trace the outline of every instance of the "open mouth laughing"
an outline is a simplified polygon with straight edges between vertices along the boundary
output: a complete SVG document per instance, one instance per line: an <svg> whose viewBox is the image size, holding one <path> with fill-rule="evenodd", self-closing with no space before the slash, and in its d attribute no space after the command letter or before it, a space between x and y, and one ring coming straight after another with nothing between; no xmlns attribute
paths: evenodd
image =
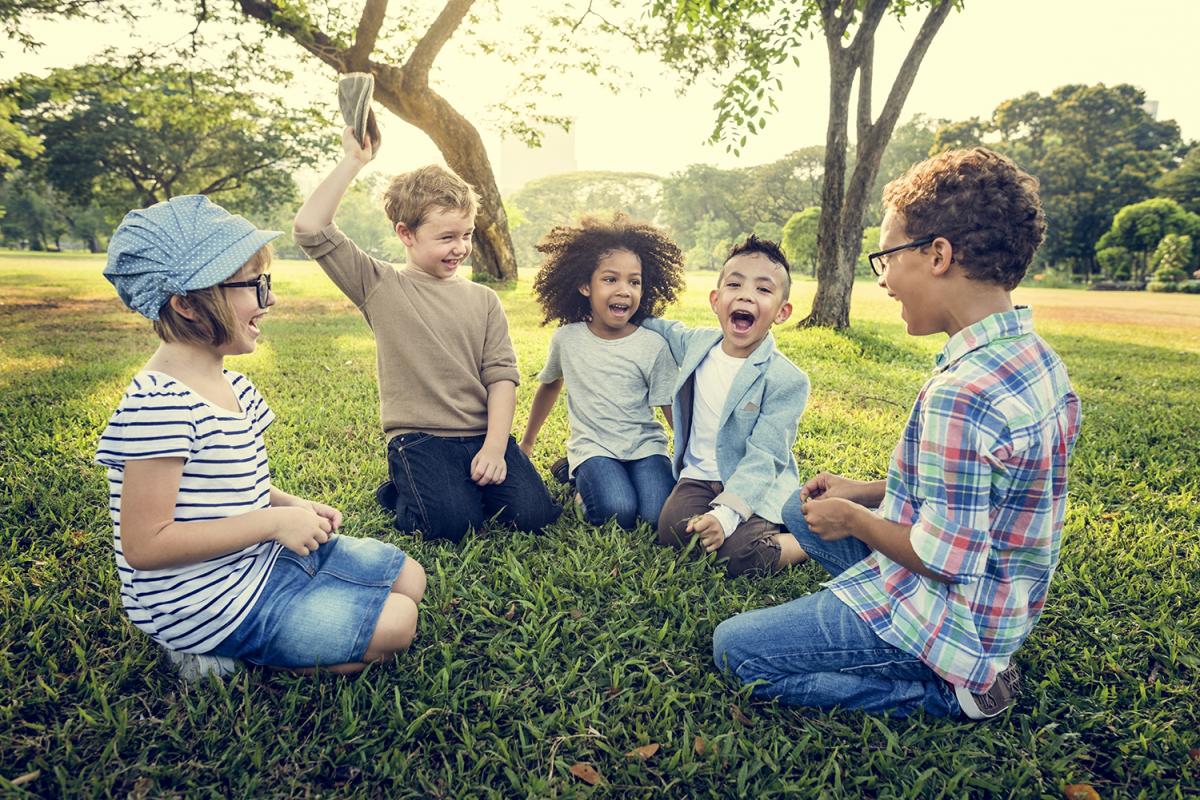
<svg viewBox="0 0 1200 800"><path fill-rule="evenodd" d="M751 312L744 310L736 310L730 313L729 322L735 332L740 333L746 333L753 327L756 318Z"/></svg>
<svg viewBox="0 0 1200 800"><path fill-rule="evenodd" d="M629 304L613 303L608 305L609 312L615 317L622 318L629 314L631 307Z"/></svg>

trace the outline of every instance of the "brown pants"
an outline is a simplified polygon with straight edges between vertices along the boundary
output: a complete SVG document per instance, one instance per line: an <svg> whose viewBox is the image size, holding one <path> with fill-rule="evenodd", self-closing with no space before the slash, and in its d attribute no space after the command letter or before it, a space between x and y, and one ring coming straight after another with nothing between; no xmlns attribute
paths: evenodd
<svg viewBox="0 0 1200 800"><path fill-rule="evenodd" d="M780 527L754 514L739 525L716 552L719 558L727 559L726 570L727 577L746 575L755 577L768 575L777 569L781 547L772 537L780 532ZM684 547L694 535L685 531L691 517L711 511L711 501L724 490L721 482L681 478L666 501L660 514L657 530L657 543L666 546Z"/></svg>

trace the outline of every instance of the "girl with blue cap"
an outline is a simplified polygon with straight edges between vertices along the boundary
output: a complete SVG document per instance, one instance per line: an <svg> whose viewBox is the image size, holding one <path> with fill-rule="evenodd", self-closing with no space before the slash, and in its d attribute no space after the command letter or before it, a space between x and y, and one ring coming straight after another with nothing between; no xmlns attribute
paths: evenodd
<svg viewBox="0 0 1200 800"><path fill-rule="evenodd" d="M161 345L129 386L99 441L96 460L106 467L123 606L134 624L165 647L185 678L233 670L239 661L298 670L317 666L348 674L408 648L414 637L426 576L421 565L391 544L339 535L342 513L328 505L296 497L273 486L263 436L275 416L247 377L223 367L224 357L254 352L262 321L275 301L267 268L276 231L263 231L198 195L179 197L127 214L111 239L105 273L126 305L151 320Z"/></svg>

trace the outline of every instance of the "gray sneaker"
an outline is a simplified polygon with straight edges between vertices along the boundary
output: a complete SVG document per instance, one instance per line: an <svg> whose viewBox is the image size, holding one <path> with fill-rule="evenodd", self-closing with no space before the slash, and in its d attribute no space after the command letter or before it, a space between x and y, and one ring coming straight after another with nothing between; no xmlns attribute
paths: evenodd
<svg viewBox="0 0 1200 800"><path fill-rule="evenodd" d="M1020 692L1020 672L1015 663L1011 663L1008 667L1001 671L992 685L985 693L974 693L961 686L954 686L956 697L966 717L973 720L986 720L998 716L1013 705Z"/></svg>
<svg viewBox="0 0 1200 800"><path fill-rule="evenodd" d="M235 659L205 654L197 654L185 653L164 648L165 653L168 660L182 679L187 682L196 682L211 674L219 678L223 678L233 674L240 670L241 664Z"/></svg>

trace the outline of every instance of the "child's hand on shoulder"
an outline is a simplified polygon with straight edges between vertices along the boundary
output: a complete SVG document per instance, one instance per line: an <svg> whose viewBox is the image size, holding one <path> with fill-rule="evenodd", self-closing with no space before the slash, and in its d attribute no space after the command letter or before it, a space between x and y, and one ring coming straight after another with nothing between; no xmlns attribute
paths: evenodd
<svg viewBox="0 0 1200 800"><path fill-rule="evenodd" d="M480 449L471 461L471 479L479 486L503 483L507 476L507 468L504 447L493 449L485 445Z"/></svg>
<svg viewBox="0 0 1200 800"><path fill-rule="evenodd" d="M321 544L328 542L334 526L331 519L316 512L310 502L308 506L299 505L276 507L271 508L273 525L272 537L282 545L298 555L305 556L317 550ZM323 507L335 514L340 525L340 513L327 506Z"/></svg>
<svg viewBox="0 0 1200 800"><path fill-rule="evenodd" d="M725 532L719 520L711 512L691 518L687 525L687 532L698 535L706 553L710 553L720 548L725 540Z"/></svg>

